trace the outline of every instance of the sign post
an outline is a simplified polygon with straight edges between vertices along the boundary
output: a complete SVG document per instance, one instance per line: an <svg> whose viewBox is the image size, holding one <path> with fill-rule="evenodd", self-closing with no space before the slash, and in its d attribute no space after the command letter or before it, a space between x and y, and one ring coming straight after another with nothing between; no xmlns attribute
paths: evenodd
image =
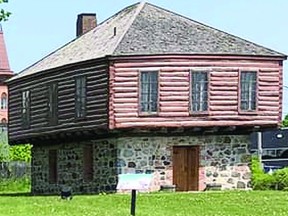
<svg viewBox="0 0 288 216"><path fill-rule="evenodd" d="M135 216L136 202L136 190L133 189L131 192L131 211L130 211L132 216Z"/></svg>
<svg viewBox="0 0 288 216"><path fill-rule="evenodd" d="M152 179L152 174L120 174L119 176L119 180L117 186L117 190L132 190L131 193L131 210L130 212L132 216L135 216L136 208L136 190L148 190L150 186Z"/></svg>

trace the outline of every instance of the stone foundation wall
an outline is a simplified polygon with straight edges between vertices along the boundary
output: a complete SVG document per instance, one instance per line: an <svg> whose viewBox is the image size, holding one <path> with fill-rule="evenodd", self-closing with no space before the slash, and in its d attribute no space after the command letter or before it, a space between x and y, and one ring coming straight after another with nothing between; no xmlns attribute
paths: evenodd
<svg viewBox="0 0 288 216"><path fill-rule="evenodd" d="M250 189L250 178L251 174L248 165L250 158L248 151L249 136L242 136L230 135L228 136L193 136L171 137L132 137L114 138L103 140L92 140L88 142L74 143L59 145L51 147L42 147L34 146L32 150L32 192L36 194L55 193L59 193L61 186L69 186L77 193L97 193L107 191L115 191L116 187L118 174L131 173L153 173L154 190L159 189L161 185L173 185L173 168L172 154L173 146L197 145L200 146L199 190L205 190L206 184L213 183L220 183L223 189L231 189L235 188ZM83 176L83 146L88 144L93 146L93 180L90 182L85 182ZM48 157L50 149L57 149L57 157L58 181L54 184L49 183L49 161Z"/></svg>
<svg viewBox="0 0 288 216"><path fill-rule="evenodd" d="M221 184L223 189L231 189L235 188L248 189L251 187L250 183L251 173L248 165L250 158L248 151L249 136L224 135L226 136L197 136L167 137L146 137L120 138L117 140L118 152L118 158L117 165L119 174L124 173L155 173L156 179L153 180L157 182L158 188L162 185L173 185L172 154L173 146L197 145L200 146L199 188L199 190L203 190L206 188L206 184L217 183Z"/></svg>
<svg viewBox="0 0 288 216"><path fill-rule="evenodd" d="M54 146L52 147L40 147L34 146L32 149L32 193L37 194L54 194L60 192L61 187L66 186L71 187L74 193L98 193L104 191L116 191L117 175L116 163L117 151L114 144L109 142L106 140L97 140L99 141L94 141L78 143L72 143ZM83 153L83 146L88 144L89 145L93 145L93 180L89 182L85 182L83 176L84 176ZM56 184L49 183L49 161L48 157L50 149L57 149L57 160L58 180Z"/></svg>

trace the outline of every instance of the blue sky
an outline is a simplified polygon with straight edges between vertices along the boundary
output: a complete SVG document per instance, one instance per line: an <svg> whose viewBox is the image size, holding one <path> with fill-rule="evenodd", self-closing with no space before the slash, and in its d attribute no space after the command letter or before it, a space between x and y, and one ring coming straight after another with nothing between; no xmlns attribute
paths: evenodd
<svg viewBox="0 0 288 216"><path fill-rule="evenodd" d="M16 73L31 65L43 57L74 38L76 30L76 18L79 13L97 13L98 23L101 22L128 5L136 3L138 1L128 0L115 1L109 0L102 1L98 0L51 0L47 1L41 0L9 0L9 4L1 4L4 8L13 13L8 22L2 23L11 69ZM169 0L150 0L149 2L170 10L211 26L283 53L288 54L288 15L287 11L288 5L288 0L241 0L236 1L232 0L179 0L175 1ZM283 114L288 114L288 88L284 88ZM288 86L288 63L284 62L284 85Z"/></svg>

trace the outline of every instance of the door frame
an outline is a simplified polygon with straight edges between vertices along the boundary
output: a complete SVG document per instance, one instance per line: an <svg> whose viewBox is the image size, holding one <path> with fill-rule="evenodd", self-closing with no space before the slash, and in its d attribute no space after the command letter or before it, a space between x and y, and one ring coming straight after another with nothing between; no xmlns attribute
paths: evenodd
<svg viewBox="0 0 288 216"><path fill-rule="evenodd" d="M174 154L174 150L178 148L179 149L186 149L186 153L184 154L188 154L182 157L185 161L187 157L186 165L185 163L184 166L189 166L190 163L190 167L191 168L187 167L188 170L186 174L181 176L187 176L185 188L187 189L183 190L184 191L199 191L199 177L200 157L200 146L198 145L189 146L187 145L178 145L180 146L174 145L176 146L173 146L172 154L173 170L173 184L175 184L177 180L176 173L180 174L178 173L180 172L176 172L177 168L176 166L180 164L179 163L175 163L175 159L176 157ZM196 155L194 162L192 157L189 158L189 154L191 157L192 153ZM193 183L189 185L189 183L192 179L193 178ZM193 174L195 174L196 178L192 177ZM189 170L193 170L190 173ZM176 191L177 189L177 184L176 186ZM192 159L192 161L190 160L188 159ZM192 152L195 151L195 153Z"/></svg>

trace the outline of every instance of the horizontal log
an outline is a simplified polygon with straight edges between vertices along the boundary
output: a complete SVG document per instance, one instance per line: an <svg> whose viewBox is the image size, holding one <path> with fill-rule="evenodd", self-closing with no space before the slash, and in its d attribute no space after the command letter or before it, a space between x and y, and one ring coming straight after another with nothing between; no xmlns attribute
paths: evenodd
<svg viewBox="0 0 288 216"><path fill-rule="evenodd" d="M94 72L90 73L85 73L86 79L87 84L89 85L91 83L98 82L98 80L100 80L104 78L107 78L108 77L108 73L104 70L100 71L96 73L95 72L93 73Z"/></svg>
<svg viewBox="0 0 288 216"><path fill-rule="evenodd" d="M185 96L171 96L167 97L161 98L161 101L189 101L189 97Z"/></svg>
<svg viewBox="0 0 288 216"><path fill-rule="evenodd" d="M30 110L43 110L41 109L47 110L48 104L47 105L47 100L42 100L42 102L41 103L37 102L38 103L34 103L30 106ZM19 110L19 107L18 108Z"/></svg>
<svg viewBox="0 0 288 216"><path fill-rule="evenodd" d="M48 109L46 108L42 109L32 110L30 110L30 118L38 118L38 115L43 116L47 116L48 114Z"/></svg>
<svg viewBox="0 0 288 216"><path fill-rule="evenodd" d="M114 82L112 83L114 84L126 82L137 82L138 84L138 78L137 76L131 77L124 77L120 76L116 76L112 79L109 80Z"/></svg>
<svg viewBox="0 0 288 216"><path fill-rule="evenodd" d="M183 117L189 117L190 115L189 111L188 113L187 110L181 111L183 110L177 110L179 111L175 110L177 111L170 111L172 112L164 111L166 112L162 111L160 112L158 116L161 117L170 117L174 118ZM117 119L116 120L117 122Z"/></svg>
<svg viewBox="0 0 288 216"><path fill-rule="evenodd" d="M250 121L254 121L255 118L258 118L255 112L255 115L250 115L254 113L251 113L246 115L244 114L238 115L238 112L230 112L226 111L228 112L222 112L222 115L213 115L212 116L212 112L209 113L210 115L206 117L201 115L199 116L185 116L175 117L175 115L167 116L169 117L153 116L149 117L149 116L142 117L118 118L115 119L116 125L117 123L132 122L146 122L146 123L151 121L155 123L168 121L176 123L179 122L184 122L191 121L191 122L203 120L210 123L211 124L215 123L216 125L215 119L221 120L221 119L226 121L235 120L244 121L242 120ZM267 115L267 119L271 118L275 118L273 115L272 117ZM265 121L265 118L262 118L263 121ZM217 113L218 112L213 112L213 113ZM186 112L185 115L187 114Z"/></svg>
<svg viewBox="0 0 288 216"><path fill-rule="evenodd" d="M165 92L161 91L159 95L161 96L159 97L164 97L177 96L187 96L187 98L188 100L189 92L181 92L183 91L178 92L178 88L177 90L175 87L174 92ZM164 98L160 98L162 99Z"/></svg>
<svg viewBox="0 0 288 216"><path fill-rule="evenodd" d="M122 108L120 109L114 108L113 111L115 114L120 113L138 113L138 108L130 108L129 110L129 107L125 107L127 108Z"/></svg>
<svg viewBox="0 0 288 216"><path fill-rule="evenodd" d="M74 88L66 88L62 89L64 88L59 88L58 90L58 94L61 95L66 95L70 94L75 95L75 86L72 87ZM45 94L48 95L48 93Z"/></svg>
<svg viewBox="0 0 288 216"><path fill-rule="evenodd" d="M168 77L162 76L160 75L159 81L160 83L165 82L173 82L171 83L177 82L181 82L186 83L184 82L189 82L189 76L185 77Z"/></svg>
<svg viewBox="0 0 288 216"><path fill-rule="evenodd" d="M262 86L278 86L279 88L279 82L275 83L276 82L270 82L264 81L266 82L261 81L257 83L259 84L257 85Z"/></svg>
<svg viewBox="0 0 288 216"><path fill-rule="evenodd" d="M210 103L209 109L213 114L213 111L238 111L238 106L234 104L235 105L230 105L228 106L226 105L218 106L213 105L212 107Z"/></svg>
<svg viewBox="0 0 288 216"><path fill-rule="evenodd" d="M115 124L115 128L129 128L134 127L164 127L203 127L228 126L244 126L242 127L249 126L257 126L261 125L262 126L269 125L277 126L278 122L274 120L268 121L263 121L259 120L255 121L239 121L237 120L213 122L201 121L191 121L175 122L167 120L168 121L163 121L156 124L152 121L144 122L139 122L131 123L133 122L117 123Z"/></svg>
<svg viewBox="0 0 288 216"><path fill-rule="evenodd" d="M75 92L67 94L59 94L58 97L58 102L60 103L64 102L64 104L67 100L70 101L74 101L75 99ZM47 99L46 100L47 102Z"/></svg>
<svg viewBox="0 0 288 216"><path fill-rule="evenodd" d="M85 87L87 88L87 91L94 91L100 89L100 90L103 89L107 89L107 83L102 83L104 82L100 83L99 83Z"/></svg>
<svg viewBox="0 0 288 216"><path fill-rule="evenodd" d="M209 104L211 106L217 106L221 105L226 106L233 106L238 105L238 100L236 98L233 100L223 100L223 98L222 96L222 100L213 100L216 98L214 97L210 99Z"/></svg>
<svg viewBox="0 0 288 216"><path fill-rule="evenodd" d="M31 90L33 97L44 97L42 96L47 94L48 87L46 86L41 87L43 88L36 88ZM22 94L19 94L20 97L22 97ZM11 97L10 98L11 100Z"/></svg>
<svg viewBox="0 0 288 216"><path fill-rule="evenodd" d="M119 113L115 112L114 116L115 114L115 119L123 117L127 118L132 117L138 117L138 112L134 112L124 113Z"/></svg>
<svg viewBox="0 0 288 216"><path fill-rule="evenodd" d="M215 111L211 111L210 109L209 115L210 113L210 117L212 117L220 115L227 116L237 116L239 114L238 111L239 110L233 110L235 111L231 110L233 111L230 110L226 111L228 110Z"/></svg>
<svg viewBox="0 0 288 216"><path fill-rule="evenodd" d="M172 78L170 77L176 78L176 77L178 78L189 77L189 72L187 71L185 71L180 68L177 70L178 69L174 69L178 71L174 71L166 72L165 69L161 70L160 75L160 76L167 77L168 79L168 77Z"/></svg>
<svg viewBox="0 0 288 216"><path fill-rule="evenodd" d="M130 97L126 98L117 98L113 97L113 99L112 99L115 104L128 103L138 103L138 97L128 98Z"/></svg>
<svg viewBox="0 0 288 216"><path fill-rule="evenodd" d="M89 105L98 105L107 106L108 100L108 98L106 97L101 97L99 96L96 101L95 98L93 101L93 97L91 97L93 96L89 97L89 101L87 97L86 103L87 107Z"/></svg>
<svg viewBox="0 0 288 216"><path fill-rule="evenodd" d="M189 102L187 101L183 101L185 102L181 101L172 102L170 101L160 101L159 103L160 107L176 107L174 106L179 107L187 107L189 106Z"/></svg>
<svg viewBox="0 0 288 216"><path fill-rule="evenodd" d="M274 101L276 102L272 101L260 101L259 100L258 105L261 106L275 107L279 108L279 101Z"/></svg>
<svg viewBox="0 0 288 216"><path fill-rule="evenodd" d="M238 96L229 96L228 98L228 96L224 98L222 97L224 96L220 96L214 95L214 96L210 98L210 101L213 101L211 100L215 101L217 100L222 101L226 100L227 101L238 101Z"/></svg>
<svg viewBox="0 0 288 216"><path fill-rule="evenodd" d="M189 84L187 81L186 83L180 82L160 82L160 87L180 87L178 86L182 87L185 86L189 86Z"/></svg>
<svg viewBox="0 0 288 216"><path fill-rule="evenodd" d="M193 61L189 60L185 61L176 61L170 60L172 61L166 61L160 62L162 61L153 62L149 61L145 62L131 62L115 63L114 66L117 71L117 68L143 68L147 69L151 67L168 67L166 66L181 67L187 66L194 67L212 67L223 66L230 67L228 66L237 67L245 67L249 68L253 67L257 68L261 67L270 68L274 68L274 70L279 66L272 62L261 63L255 62L235 61L205 61Z"/></svg>
<svg viewBox="0 0 288 216"><path fill-rule="evenodd" d="M275 70L269 71L265 70L267 71L260 70L259 74L258 72L259 76L264 77L265 76L274 77L278 77L279 75L279 71L273 71Z"/></svg>
<svg viewBox="0 0 288 216"><path fill-rule="evenodd" d="M69 82L67 81L58 82L58 89L63 91L65 89L74 89L75 87L75 83L74 79L72 83L71 80ZM46 89L48 88L47 86Z"/></svg>
<svg viewBox="0 0 288 216"><path fill-rule="evenodd" d="M136 92L130 92L126 93L115 93L114 96L115 100L117 98L138 98L138 93Z"/></svg>
<svg viewBox="0 0 288 216"><path fill-rule="evenodd" d="M278 83L279 81L279 76L275 77L267 76L268 77L259 76L258 79L258 81L269 82L273 82Z"/></svg>
<svg viewBox="0 0 288 216"><path fill-rule="evenodd" d="M125 71L121 72L116 70L115 73L115 77L138 77L139 72L137 71Z"/></svg>
<svg viewBox="0 0 288 216"><path fill-rule="evenodd" d="M278 97L279 95L279 91L259 91L258 94L260 96L265 96Z"/></svg>
<svg viewBox="0 0 288 216"><path fill-rule="evenodd" d="M258 90L261 91L279 91L279 86L258 86Z"/></svg>
<svg viewBox="0 0 288 216"><path fill-rule="evenodd" d="M130 108L138 108L138 102L132 103L134 102L126 102L124 103L112 103L111 106L113 109Z"/></svg>
<svg viewBox="0 0 288 216"><path fill-rule="evenodd" d="M211 91L209 92L212 98L214 96L220 96L218 97L224 96L222 97L231 96L237 96L238 94L238 92L236 91L226 91L222 90L224 91Z"/></svg>
<svg viewBox="0 0 288 216"><path fill-rule="evenodd" d="M121 82L117 81L119 82L114 82L112 86L113 88L122 87L134 87L138 88L139 84L137 80L135 81L127 81Z"/></svg>
<svg viewBox="0 0 288 216"><path fill-rule="evenodd" d="M189 114L189 107L174 106L172 107L173 106L170 107L160 106L160 114L165 113L163 112L168 112L173 113L173 112L177 113L180 112L184 112L188 114Z"/></svg>
<svg viewBox="0 0 288 216"><path fill-rule="evenodd" d="M260 73L279 73L279 69L280 70L278 66L277 69L265 69L261 68L259 69ZM274 64L277 65L277 63Z"/></svg>
<svg viewBox="0 0 288 216"><path fill-rule="evenodd" d="M11 91L9 95L9 100L13 100L12 101L14 100L21 99L21 93L19 92L15 92L11 93Z"/></svg>
<svg viewBox="0 0 288 216"><path fill-rule="evenodd" d="M272 112L270 111L275 112L279 112L280 108L279 110L279 106L265 106L267 105L264 106L258 105L257 108L258 106L259 114L263 113L260 111L267 111Z"/></svg>
<svg viewBox="0 0 288 216"><path fill-rule="evenodd" d="M47 106L48 98L47 96L45 97L34 99L34 97L32 101L30 98L30 107L42 105ZM19 104L18 107L20 108L22 107L19 107ZM22 105L22 100L21 103Z"/></svg>
<svg viewBox="0 0 288 216"><path fill-rule="evenodd" d="M211 82L210 85L213 86L224 86L222 87L227 86L227 87L234 86L238 86L238 82L237 81L231 82L233 81L229 82L225 82L225 80L221 81L223 82L218 81L220 82Z"/></svg>
<svg viewBox="0 0 288 216"><path fill-rule="evenodd" d="M22 102L23 101L9 101L8 105L10 113L12 109L17 108L15 109L20 109L20 108L22 105L21 106Z"/></svg>
<svg viewBox="0 0 288 216"><path fill-rule="evenodd" d="M218 71L214 71L210 72L210 74L211 80L212 78L215 79L217 78L215 77L219 78L217 77L222 78L220 77L230 78L228 77L235 79L237 77L238 79L238 69L235 73L235 70L234 72L230 71L232 72L226 71L228 72Z"/></svg>
<svg viewBox="0 0 288 216"><path fill-rule="evenodd" d="M258 100L259 102L264 101L280 102L279 101L279 95L273 97L269 96L262 96L258 95Z"/></svg>
<svg viewBox="0 0 288 216"><path fill-rule="evenodd" d="M49 125L47 119L46 121L36 122L32 124L32 127L31 125L29 131L36 131L37 129L37 132L39 128L43 128L48 126Z"/></svg>
<svg viewBox="0 0 288 216"><path fill-rule="evenodd" d="M221 81L222 83L222 81L233 82L238 82L238 77L230 77L232 76L228 77L222 76L223 77L219 76L210 76L210 80L208 81L213 82L217 82Z"/></svg>
<svg viewBox="0 0 288 216"><path fill-rule="evenodd" d="M176 90L175 89L175 87L171 86L173 87L167 86L161 86L160 88L160 92L169 91L167 92L172 91ZM182 92L188 92L190 88L188 85L183 85L185 86L177 86L177 91Z"/></svg>
<svg viewBox="0 0 288 216"><path fill-rule="evenodd" d="M91 104L87 105L86 104L86 109L87 111L92 110L106 109L106 106L102 104L94 104L90 105Z"/></svg>
<svg viewBox="0 0 288 216"><path fill-rule="evenodd" d="M214 121L225 121L223 122L229 121L236 120L234 121L239 121L239 124L236 125L240 125L245 126L245 124L240 124L244 122L242 121L251 122L252 125L252 122L259 121L258 125L255 126L259 126L264 124L263 122L269 122L267 121L274 122L272 121L276 122L274 116L266 116L264 119L264 116L258 117L256 115L254 116L250 114L251 115L244 115L236 116L226 115L228 116L223 115L215 116L211 116L211 118L210 119ZM260 123L262 120L262 124L260 124ZM278 125L278 122L277 123Z"/></svg>
<svg viewBox="0 0 288 216"><path fill-rule="evenodd" d="M74 112L75 108L75 103L61 103L63 104L58 104L57 108L58 110L58 112L60 112L64 110L66 112L68 110L72 111L73 110Z"/></svg>
<svg viewBox="0 0 288 216"><path fill-rule="evenodd" d="M136 86L134 87L129 87L125 86L125 87L123 86L121 87L113 87L113 89L115 93L116 94L132 92L132 93L134 92L138 92L138 88Z"/></svg>

